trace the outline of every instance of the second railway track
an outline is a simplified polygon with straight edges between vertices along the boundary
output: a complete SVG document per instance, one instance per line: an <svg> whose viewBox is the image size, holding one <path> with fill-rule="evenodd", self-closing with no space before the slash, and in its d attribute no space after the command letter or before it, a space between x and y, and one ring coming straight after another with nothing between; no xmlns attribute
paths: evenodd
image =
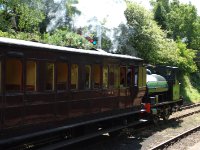
<svg viewBox="0 0 200 150"><path fill-rule="evenodd" d="M175 137L172 138L156 146L151 149L152 150L158 150L166 148L179 140L182 139L190 134L192 134L192 133L197 131L200 130L200 125L198 126L186 131L186 132L180 134Z"/></svg>

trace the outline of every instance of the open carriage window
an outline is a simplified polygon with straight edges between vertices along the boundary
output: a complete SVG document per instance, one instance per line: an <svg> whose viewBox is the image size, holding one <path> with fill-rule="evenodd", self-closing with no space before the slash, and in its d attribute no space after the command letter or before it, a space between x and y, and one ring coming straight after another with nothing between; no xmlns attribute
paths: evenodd
<svg viewBox="0 0 200 150"><path fill-rule="evenodd" d="M138 86L138 68L137 66L134 70L134 86Z"/></svg>
<svg viewBox="0 0 200 150"><path fill-rule="evenodd" d="M101 75L100 77L101 72L100 65L96 65L96 63L93 67L93 88L100 88L100 81Z"/></svg>
<svg viewBox="0 0 200 150"><path fill-rule="evenodd" d="M114 65L114 86L115 88L119 88L119 84L120 74L120 67L118 65Z"/></svg>
<svg viewBox="0 0 200 150"><path fill-rule="evenodd" d="M127 75L127 86L131 86L132 85L133 73L133 69L132 68L128 68Z"/></svg>
<svg viewBox="0 0 200 150"><path fill-rule="evenodd" d="M67 89L68 75L68 64L64 63L57 63L57 89L60 90L65 90Z"/></svg>
<svg viewBox="0 0 200 150"><path fill-rule="evenodd" d="M27 61L26 66L26 90L29 91L36 91L36 62L34 61Z"/></svg>
<svg viewBox="0 0 200 150"><path fill-rule="evenodd" d="M126 85L126 67L120 67L120 87L125 87Z"/></svg>
<svg viewBox="0 0 200 150"><path fill-rule="evenodd" d="M114 87L114 66L112 65L110 65L109 70L109 87Z"/></svg>
<svg viewBox="0 0 200 150"><path fill-rule="evenodd" d="M86 65L85 68L85 79L84 83L85 85L84 84L85 89L87 89L91 88L91 66L90 65Z"/></svg>
<svg viewBox="0 0 200 150"><path fill-rule="evenodd" d="M76 64L72 64L71 67L71 87L70 85L71 89L78 89L78 65Z"/></svg>
<svg viewBox="0 0 200 150"><path fill-rule="evenodd" d="M54 64L52 63L47 63L46 66L46 90L54 90Z"/></svg>
<svg viewBox="0 0 200 150"><path fill-rule="evenodd" d="M109 70L109 87L113 87L118 88L119 84L119 67L116 65L110 65Z"/></svg>
<svg viewBox="0 0 200 150"><path fill-rule="evenodd" d="M104 65L106 66L103 66L103 88L108 88L108 66Z"/></svg>
<svg viewBox="0 0 200 150"><path fill-rule="evenodd" d="M0 94L2 91L2 80L1 82L2 78L2 73L1 60L0 62Z"/></svg>
<svg viewBox="0 0 200 150"><path fill-rule="evenodd" d="M16 91L14 92L19 91L17 92L22 91L22 62L20 60L16 59L9 59L7 60L6 61L6 74L5 72L6 76L6 91Z"/></svg>
<svg viewBox="0 0 200 150"><path fill-rule="evenodd" d="M146 84L146 68L145 67L141 67L140 65L138 72L139 73L138 78L138 86L140 87L144 87Z"/></svg>

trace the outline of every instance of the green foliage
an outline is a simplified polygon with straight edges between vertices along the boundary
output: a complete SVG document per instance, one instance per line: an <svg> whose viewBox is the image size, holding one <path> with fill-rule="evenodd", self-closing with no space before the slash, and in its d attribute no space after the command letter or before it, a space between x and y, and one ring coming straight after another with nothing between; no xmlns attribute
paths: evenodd
<svg viewBox="0 0 200 150"><path fill-rule="evenodd" d="M161 29L166 29L167 28L166 17L166 13L167 13L164 7L161 2L159 2L156 7L154 15L155 20L158 22L158 26L159 25L163 28Z"/></svg>
<svg viewBox="0 0 200 150"><path fill-rule="evenodd" d="M129 36L129 44L133 46L138 53L138 55L144 59L147 63L155 64L174 65L179 67L182 71L187 72L193 72L197 70L197 68L194 61L193 60L195 57L195 52L186 48L186 44L182 43L181 41L175 42L171 39L167 39L167 34L161 30L161 29L154 20L153 14L146 10L142 7L135 3L130 2L129 4L128 2L128 7L125 13L129 27L133 29L133 31Z"/></svg>
<svg viewBox="0 0 200 150"><path fill-rule="evenodd" d="M23 40L34 41L51 44L61 46L65 46L78 48L85 49L92 49L93 47L94 46L83 37L75 33L67 31L68 30L63 30L59 29L61 30L57 30L51 34L47 33L46 33L42 35L39 33L33 33L17 32L17 34L14 30L12 33L6 32L4 32L0 31L0 37L5 37L19 39Z"/></svg>
<svg viewBox="0 0 200 150"><path fill-rule="evenodd" d="M53 44L63 46L67 46L86 49L90 49L94 46L88 42L85 38L75 33L65 30L58 29L51 33L46 33L46 29L51 19L57 16L52 17L47 14L51 13L56 13L59 4L56 3L52 0L51 1L47 0L36 0L32 1L20 0L0 0L0 36L25 40L37 41L45 43ZM66 6L68 10L66 16L67 23L70 24L72 19L76 14L80 14L80 11L76 9L73 5L79 2L76 0L67 1ZM70 26L70 25L65 24L65 27ZM59 22L57 28L61 23ZM63 0L61 3L63 4Z"/></svg>
<svg viewBox="0 0 200 150"><path fill-rule="evenodd" d="M186 72L190 73L193 72L197 71L197 67L195 61L194 63L194 59L196 56L196 52L194 50L188 49L187 48L185 43L183 43L179 40L178 39L177 44L179 56L178 63L177 63L180 69L185 71Z"/></svg>
<svg viewBox="0 0 200 150"><path fill-rule="evenodd" d="M112 42L111 42L110 38L105 35L103 35L101 41L101 48L106 51L108 52L112 46ZM99 42L98 40L97 43Z"/></svg>
<svg viewBox="0 0 200 150"><path fill-rule="evenodd" d="M18 39L22 40L37 41L41 42L42 41L41 37L39 33L31 33L19 32L15 32L13 29L12 32L4 32L0 31L0 37L5 37Z"/></svg>
<svg viewBox="0 0 200 150"><path fill-rule="evenodd" d="M184 38L186 38L186 42L187 42L189 47L190 47L191 39L195 31L194 30L194 23L196 22L197 16L197 11L195 7L193 5L189 4L176 4L171 3L170 7L171 9L169 13L167 15L168 26L168 30L171 30L173 34L173 38L176 39L179 37Z"/></svg>
<svg viewBox="0 0 200 150"><path fill-rule="evenodd" d="M199 45L198 45L200 34L200 32L197 32L200 25L200 22L198 21L197 8L190 3L188 4L183 4L178 1L180 0L174 0L169 2L168 0L153 0L152 2L154 13L155 19L160 26L164 29L168 31L168 37L173 38L175 41L179 38L186 40L183 42L187 43L187 47L193 49L200 49Z"/></svg>
<svg viewBox="0 0 200 150"><path fill-rule="evenodd" d="M179 77L179 79L181 83L181 95L185 98L183 99L187 102L193 103L200 102L200 88L198 83L200 82L200 73L198 72L191 74L184 74Z"/></svg>
<svg viewBox="0 0 200 150"><path fill-rule="evenodd" d="M190 47L193 49L200 50L200 18L198 15L197 21L193 24L194 28L195 33L194 31L193 35L191 39L191 42Z"/></svg>
<svg viewBox="0 0 200 150"><path fill-rule="evenodd" d="M19 14L18 27L20 31L31 32L38 31L39 27L39 24L43 21L44 17L44 16L43 12L35 8L31 8L30 6L26 4L22 4L21 6L16 8L17 14L18 16Z"/></svg>
<svg viewBox="0 0 200 150"><path fill-rule="evenodd" d="M163 32L153 19L153 14L146 10L142 7L135 3L128 3L128 7L126 11L125 12L125 17L126 15L128 25L132 28L133 28L134 32L130 37L130 43L137 51L139 56L149 63L155 64L160 63L165 63L177 61L177 57L176 48L173 47L174 43L172 40L168 40L166 37L166 33ZM164 54L167 53L167 55Z"/></svg>
<svg viewBox="0 0 200 150"><path fill-rule="evenodd" d="M31 1L19 0L10 0L4 1L6 0L1 0L0 3L1 10L0 13L0 22L1 22L0 26L0 30L5 31L10 31L8 30L13 29L16 31L31 32L38 31L39 25L43 20L44 19L44 15L40 7L39 7L42 3L42 1L40 0Z"/></svg>
<svg viewBox="0 0 200 150"><path fill-rule="evenodd" d="M56 45L63 46L74 47L84 49L89 49L93 48L93 45L89 42L83 37L75 33L67 31L68 30L60 30L62 29L54 31L52 34L47 33L43 35L43 42Z"/></svg>

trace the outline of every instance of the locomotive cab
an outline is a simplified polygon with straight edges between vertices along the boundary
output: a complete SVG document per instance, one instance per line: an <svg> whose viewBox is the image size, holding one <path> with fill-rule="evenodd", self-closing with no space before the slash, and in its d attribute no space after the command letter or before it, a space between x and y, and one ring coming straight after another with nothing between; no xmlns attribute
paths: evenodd
<svg viewBox="0 0 200 150"><path fill-rule="evenodd" d="M178 101L180 98L180 84L177 78L178 70L178 68L177 67L167 66L163 67L165 66L160 66L155 69L157 74L159 74L165 78L168 84L169 89L168 92L168 98L166 98L170 101Z"/></svg>

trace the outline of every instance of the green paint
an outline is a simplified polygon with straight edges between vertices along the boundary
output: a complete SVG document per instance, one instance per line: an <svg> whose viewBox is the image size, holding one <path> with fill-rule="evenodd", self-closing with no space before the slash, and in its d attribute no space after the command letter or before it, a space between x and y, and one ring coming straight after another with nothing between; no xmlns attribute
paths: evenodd
<svg viewBox="0 0 200 150"><path fill-rule="evenodd" d="M174 85L173 86L173 100L175 101L179 100L180 94L180 85L178 81L176 80Z"/></svg>
<svg viewBox="0 0 200 150"><path fill-rule="evenodd" d="M147 87L149 91L149 93L158 92L164 92L168 90L168 85L166 81L151 81L147 82Z"/></svg>

